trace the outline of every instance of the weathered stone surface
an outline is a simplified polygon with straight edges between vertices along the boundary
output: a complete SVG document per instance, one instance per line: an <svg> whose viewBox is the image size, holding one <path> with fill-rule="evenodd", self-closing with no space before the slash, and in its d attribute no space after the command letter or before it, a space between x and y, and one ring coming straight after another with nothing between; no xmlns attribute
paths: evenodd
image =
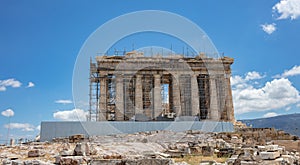
<svg viewBox="0 0 300 165"><path fill-rule="evenodd" d="M261 159L266 160L273 160L280 157L280 153L277 151L273 152L260 152L259 154Z"/></svg>
<svg viewBox="0 0 300 165"><path fill-rule="evenodd" d="M72 150L63 150L58 153L62 156L73 156L74 155L74 151Z"/></svg>
<svg viewBox="0 0 300 165"><path fill-rule="evenodd" d="M76 146L74 150L74 155L77 156L83 156L90 155L90 151L89 146L87 143L79 143L77 144L76 145Z"/></svg>
<svg viewBox="0 0 300 165"><path fill-rule="evenodd" d="M69 143L64 140L59 142L18 144L14 146L0 146L0 164L6 165L19 164L25 165L44 164L87 164L92 160L101 160L104 162L113 164L118 162L125 164L141 164L141 162L148 163L164 161L160 159L165 159L177 157L183 157L189 155L211 156L215 154L219 157L231 157L225 162L229 165L250 164L279 164L279 162L287 164L299 164L299 154L297 150L286 150L282 145L276 145L272 142L268 140L266 147L255 142L256 146L252 146L245 147L244 142L240 145L231 143L232 136L231 133L222 133L221 134L194 132L190 131L182 133L182 132L177 133L169 131L153 131L148 132L125 135L103 136L89 137L89 142L77 143ZM245 138L243 134L232 133L235 136L242 139ZM30 150L35 157L27 158ZM77 154L83 156L74 156L75 149ZM147 143L142 142L143 139L147 139ZM45 152L44 156L40 156L41 152ZM262 136L259 133L254 136Z"/></svg>
<svg viewBox="0 0 300 165"><path fill-rule="evenodd" d="M52 165L53 163L46 162L39 160L27 160L25 161L24 161L22 165Z"/></svg>
<svg viewBox="0 0 300 165"><path fill-rule="evenodd" d="M282 157L285 163L290 164L294 164L296 160L295 157L294 157L290 155L283 155L280 157Z"/></svg>
<svg viewBox="0 0 300 165"><path fill-rule="evenodd" d="M60 165L80 165L83 161L83 157L79 156L70 156L66 157L60 157L59 162Z"/></svg>
<svg viewBox="0 0 300 165"><path fill-rule="evenodd" d="M173 158L180 158L184 156L184 152L177 150L168 150L166 153L170 155L172 159Z"/></svg>
<svg viewBox="0 0 300 165"><path fill-rule="evenodd" d="M277 151L278 149L278 145L267 145L266 147L266 151Z"/></svg>
<svg viewBox="0 0 300 165"><path fill-rule="evenodd" d="M258 165L259 163L255 161L241 161L240 164L243 165Z"/></svg>
<svg viewBox="0 0 300 165"><path fill-rule="evenodd" d="M152 165L150 164L157 165L168 165L173 164L173 161L170 159L154 159L145 158L141 159L131 159L127 160L115 159L107 159L93 160L89 163L92 165L104 165L102 164L109 165L115 165L119 164L130 165Z"/></svg>
<svg viewBox="0 0 300 165"><path fill-rule="evenodd" d="M213 156L214 152L214 151L213 147L207 146L203 146L202 149L202 155L205 156Z"/></svg>
<svg viewBox="0 0 300 165"><path fill-rule="evenodd" d="M44 151L37 149L32 150L28 151L28 157L37 157L44 156L45 155Z"/></svg>
<svg viewBox="0 0 300 165"><path fill-rule="evenodd" d="M85 137L84 136L83 134L77 134L75 135L69 136L69 141L70 143L74 143L83 142Z"/></svg>
<svg viewBox="0 0 300 165"><path fill-rule="evenodd" d="M118 160L120 159L115 160L109 159L111 160L104 159L101 159L97 160L92 160L90 163L90 165L120 165L118 164L122 165L126 163L122 160Z"/></svg>
<svg viewBox="0 0 300 165"><path fill-rule="evenodd" d="M241 139L236 136L232 136L231 141L231 143L236 144L241 144L242 143L242 139Z"/></svg>
<svg viewBox="0 0 300 165"><path fill-rule="evenodd" d="M23 162L19 160L12 160L11 163L11 165L23 165Z"/></svg>
<svg viewBox="0 0 300 165"><path fill-rule="evenodd" d="M257 146L258 151L262 152L265 151L266 151L266 147L264 146Z"/></svg>

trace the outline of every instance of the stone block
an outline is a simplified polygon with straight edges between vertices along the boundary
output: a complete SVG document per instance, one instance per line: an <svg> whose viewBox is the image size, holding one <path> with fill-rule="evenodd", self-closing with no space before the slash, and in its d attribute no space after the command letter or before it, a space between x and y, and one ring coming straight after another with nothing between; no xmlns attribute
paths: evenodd
<svg viewBox="0 0 300 165"><path fill-rule="evenodd" d="M201 153L201 148L197 146L193 147L190 147L190 153L194 155L202 154Z"/></svg>
<svg viewBox="0 0 300 165"><path fill-rule="evenodd" d="M67 157L60 157L59 162L60 165L78 165L82 164L82 157L80 156L71 156Z"/></svg>
<svg viewBox="0 0 300 165"><path fill-rule="evenodd" d="M214 148L210 146L203 146L202 149L202 155L205 156L213 156L214 152Z"/></svg>
<svg viewBox="0 0 300 165"><path fill-rule="evenodd" d="M254 161L241 161L240 164L243 165L258 165L258 162Z"/></svg>
<svg viewBox="0 0 300 165"><path fill-rule="evenodd" d="M90 155L90 152L89 145L85 143L79 143L77 144L76 145L76 146L74 150L74 155L77 156L85 156Z"/></svg>
<svg viewBox="0 0 300 165"><path fill-rule="evenodd" d="M217 154L218 157L232 157L230 156L234 154L234 149L232 148L222 148L222 150L221 148Z"/></svg>
<svg viewBox="0 0 300 165"><path fill-rule="evenodd" d="M107 159L102 159L98 160L92 160L90 163L90 165L115 165L124 164L126 163L122 160L115 160L109 159L111 160ZM137 163L131 163L134 165Z"/></svg>
<svg viewBox="0 0 300 165"><path fill-rule="evenodd" d="M74 155L74 151L72 150L63 150L59 152L59 155L62 156L73 156Z"/></svg>
<svg viewBox="0 0 300 165"><path fill-rule="evenodd" d="M12 160L11 163L11 165L23 165L23 162L19 160Z"/></svg>
<svg viewBox="0 0 300 165"><path fill-rule="evenodd" d="M177 150L168 150L166 153L170 155L172 159L173 158L180 158L184 156L184 152Z"/></svg>
<svg viewBox="0 0 300 165"><path fill-rule="evenodd" d="M266 148L267 151L277 151L278 149L278 145L267 145Z"/></svg>
<svg viewBox="0 0 300 165"><path fill-rule="evenodd" d="M201 161L199 165L215 165L218 163L216 161L212 160L210 161Z"/></svg>
<svg viewBox="0 0 300 165"><path fill-rule="evenodd" d="M260 152L259 154L261 158L261 159L266 160L275 160L275 159L280 157L280 153L277 151L273 152Z"/></svg>
<svg viewBox="0 0 300 165"><path fill-rule="evenodd" d="M51 164L40 160L27 160L25 161L24 161L22 165L44 165Z"/></svg>
<svg viewBox="0 0 300 165"><path fill-rule="evenodd" d="M294 157L290 155L282 155L281 158L283 158L284 161L288 164L294 164L295 160L295 157Z"/></svg>
<svg viewBox="0 0 300 165"><path fill-rule="evenodd" d="M240 139L236 136L232 136L231 141L229 142L236 144L241 144L242 143L242 139Z"/></svg>
<svg viewBox="0 0 300 165"><path fill-rule="evenodd" d="M253 148L245 148L243 149L244 151L244 156L256 156L257 154L257 150Z"/></svg>
<svg viewBox="0 0 300 165"><path fill-rule="evenodd" d="M46 154L42 151L37 149L32 150L28 151L28 157L38 157L43 156Z"/></svg>
<svg viewBox="0 0 300 165"><path fill-rule="evenodd" d="M267 160L263 161L263 163L261 164L266 165L279 165L286 164L282 162L284 162L283 158L279 158L275 160Z"/></svg>
<svg viewBox="0 0 300 165"><path fill-rule="evenodd" d="M77 135L73 135L69 136L69 142L72 143L76 143L84 141L84 135L82 134L75 134Z"/></svg>
<svg viewBox="0 0 300 165"><path fill-rule="evenodd" d="M258 151L261 152L266 151L266 147L264 146L257 146Z"/></svg>

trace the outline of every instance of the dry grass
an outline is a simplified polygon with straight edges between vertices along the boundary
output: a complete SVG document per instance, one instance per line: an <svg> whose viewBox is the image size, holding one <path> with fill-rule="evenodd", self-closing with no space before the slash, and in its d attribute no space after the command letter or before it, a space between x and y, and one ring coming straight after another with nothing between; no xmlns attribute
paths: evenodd
<svg viewBox="0 0 300 165"><path fill-rule="evenodd" d="M209 161L213 160L219 163L223 163L228 159L227 157L223 157L219 158L215 155L210 157L198 156L188 155L181 158L172 158L176 161L174 162L183 162L183 161L189 164L194 165L200 165L198 164L202 161Z"/></svg>
<svg viewBox="0 0 300 165"><path fill-rule="evenodd" d="M295 150L299 152L300 152L299 141L299 140L294 141L292 140L273 140L275 145L276 144L277 144L281 146L285 146L285 148L286 150L291 152L291 151Z"/></svg>

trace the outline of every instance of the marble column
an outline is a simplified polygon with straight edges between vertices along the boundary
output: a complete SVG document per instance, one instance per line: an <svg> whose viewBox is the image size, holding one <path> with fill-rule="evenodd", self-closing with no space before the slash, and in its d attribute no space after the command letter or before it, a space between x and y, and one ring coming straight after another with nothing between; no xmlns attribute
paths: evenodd
<svg viewBox="0 0 300 165"><path fill-rule="evenodd" d="M172 88L173 92L172 90L173 98L172 97L173 101L173 110L176 114L176 116L180 116L181 114L181 106L180 95L179 80L179 75L175 74L173 75L172 76Z"/></svg>
<svg viewBox="0 0 300 165"><path fill-rule="evenodd" d="M218 107L217 91L216 82L216 76L214 75L210 75L210 80L209 78L210 84L210 110L209 108L210 114L210 119L216 121L218 121L220 118Z"/></svg>
<svg viewBox="0 0 300 165"><path fill-rule="evenodd" d="M123 77L120 73L119 75L116 75L116 103L115 116L115 120L118 121L124 120L124 90L123 81Z"/></svg>
<svg viewBox="0 0 300 165"><path fill-rule="evenodd" d="M142 94L143 96L142 87L142 79L141 81L142 75L137 74L136 76L135 89L135 114L143 114L143 98Z"/></svg>
<svg viewBox="0 0 300 165"><path fill-rule="evenodd" d="M225 86L226 92L225 90L226 94L226 100L225 104L227 112L228 121L233 122L235 121L234 114L234 109L233 105L232 92L230 79L231 75L230 73L226 73L225 81L226 83L225 82L226 88Z"/></svg>
<svg viewBox="0 0 300 165"><path fill-rule="evenodd" d="M104 121L108 118L106 118L107 106L107 75L100 75L100 99L99 106L98 121Z"/></svg>
<svg viewBox="0 0 300 165"><path fill-rule="evenodd" d="M154 119L160 115L162 111L162 104L161 87L161 75L157 74L155 75L154 76L154 114L153 119Z"/></svg>
<svg viewBox="0 0 300 165"><path fill-rule="evenodd" d="M197 79L198 73L197 75L196 73L191 76L191 96L192 112L192 116L197 116L198 114L198 117L200 113L199 100L199 94Z"/></svg>

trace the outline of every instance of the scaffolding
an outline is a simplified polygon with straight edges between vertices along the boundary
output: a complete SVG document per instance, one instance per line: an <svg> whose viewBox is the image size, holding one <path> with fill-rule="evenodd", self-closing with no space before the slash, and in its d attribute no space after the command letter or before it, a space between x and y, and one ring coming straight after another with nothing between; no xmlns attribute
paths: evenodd
<svg viewBox="0 0 300 165"><path fill-rule="evenodd" d="M129 52L122 56L97 56L95 64L91 58L90 65L90 102L88 121L150 121L173 120L177 117L186 116L195 117L199 120L209 120L213 119L212 114L218 114L218 120L228 121L234 119L233 114L232 100L229 78L230 76L230 66L233 62L233 58L224 57L217 59L209 58L202 54L194 58L173 54L169 57L157 55L152 57L144 56L142 52ZM211 87L211 76L209 72L212 66L222 66L214 68L213 77L214 77L215 87ZM215 93L214 98L211 92ZM217 105L212 108L211 105Z"/></svg>

